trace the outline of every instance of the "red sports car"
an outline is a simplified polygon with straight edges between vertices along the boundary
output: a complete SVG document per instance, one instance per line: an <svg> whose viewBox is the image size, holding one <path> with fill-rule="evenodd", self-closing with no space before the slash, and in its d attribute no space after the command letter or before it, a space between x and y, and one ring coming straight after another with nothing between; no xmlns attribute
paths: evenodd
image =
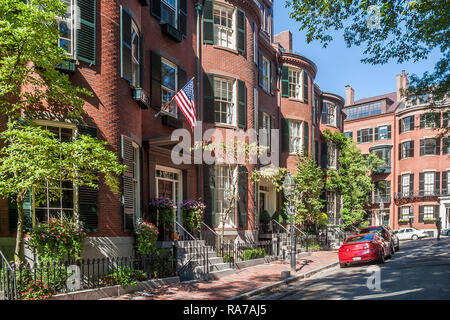
<svg viewBox="0 0 450 320"><path fill-rule="evenodd" d="M352 263L370 262L374 261L378 263L384 263L385 258L390 258L391 256L390 246L388 242L381 238L377 234L369 233L356 235L348 237L339 249L339 258L340 266L344 267Z"/></svg>

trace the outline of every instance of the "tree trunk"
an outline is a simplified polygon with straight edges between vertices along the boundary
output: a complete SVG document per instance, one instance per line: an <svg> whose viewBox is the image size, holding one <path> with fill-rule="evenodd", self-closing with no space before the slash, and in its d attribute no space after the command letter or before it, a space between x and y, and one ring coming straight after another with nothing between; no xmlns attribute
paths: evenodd
<svg viewBox="0 0 450 320"><path fill-rule="evenodd" d="M15 265L17 266L21 265L24 261L24 237L23 233L24 219L24 213L23 206L24 198L19 196L17 196L16 201L17 205L18 217L17 230L15 248L14 257Z"/></svg>

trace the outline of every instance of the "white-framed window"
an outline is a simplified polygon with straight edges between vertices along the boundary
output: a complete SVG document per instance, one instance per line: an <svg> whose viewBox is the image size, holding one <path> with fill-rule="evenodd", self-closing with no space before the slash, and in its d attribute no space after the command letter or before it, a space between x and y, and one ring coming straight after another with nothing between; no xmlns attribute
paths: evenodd
<svg viewBox="0 0 450 320"><path fill-rule="evenodd" d="M176 28L177 28L177 16L176 12L177 4L177 0L162 0L161 3L161 21L165 22L171 25Z"/></svg>
<svg viewBox="0 0 450 320"><path fill-rule="evenodd" d="M302 85L302 72L301 70L290 67L289 68L289 97L300 99L302 98L302 89L301 91Z"/></svg>
<svg viewBox="0 0 450 320"><path fill-rule="evenodd" d="M327 103L328 109L328 115L327 124L334 126L336 126L336 107L334 105L328 104Z"/></svg>
<svg viewBox="0 0 450 320"><path fill-rule="evenodd" d="M405 206L401 207L401 217L399 218L404 219L409 219L410 213L410 206Z"/></svg>
<svg viewBox="0 0 450 320"><path fill-rule="evenodd" d="M214 4L214 43L217 45L233 49L235 49L235 31L234 33L235 25L235 10L234 8L222 5Z"/></svg>
<svg viewBox="0 0 450 320"><path fill-rule="evenodd" d="M301 153L302 151L302 121L289 120L290 130L289 129L290 135L289 139L290 143L290 147L289 150L291 150L291 153Z"/></svg>
<svg viewBox="0 0 450 320"><path fill-rule="evenodd" d="M336 168L337 164L337 149L336 144L332 142L328 142L327 145L327 167L330 168Z"/></svg>
<svg viewBox="0 0 450 320"><path fill-rule="evenodd" d="M32 191L34 199L33 209L35 214L36 219L40 222L45 222L52 218L56 218L61 219L65 217L73 217L76 199L75 198L73 182L68 181L53 181L48 184L44 184L40 187L35 187ZM75 136L75 127L73 126L56 123L48 124L44 122L37 121L37 123L54 134L60 141L67 142L72 141Z"/></svg>
<svg viewBox="0 0 450 320"><path fill-rule="evenodd" d="M435 181L435 173L433 172L425 172L424 175L424 191L425 195L431 195L434 193Z"/></svg>
<svg viewBox="0 0 450 320"><path fill-rule="evenodd" d="M423 208L423 218L426 219L433 219L434 217L434 206L432 205L424 205Z"/></svg>
<svg viewBox="0 0 450 320"><path fill-rule="evenodd" d="M401 176L402 182L401 180L402 189L401 191L403 196L408 196L410 193L410 174L405 174ZM411 191L412 193L412 190Z"/></svg>
<svg viewBox="0 0 450 320"><path fill-rule="evenodd" d="M271 80L270 71L270 62L263 54L262 63L262 86L265 91L269 91L270 89L270 78Z"/></svg>
<svg viewBox="0 0 450 320"><path fill-rule="evenodd" d="M236 112L235 81L231 79L216 77L214 77L214 89L215 101L214 105L215 109L215 122L233 125L235 124Z"/></svg>
<svg viewBox="0 0 450 320"><path fill-rule="evenodd" d="M140 86L140 37L139 30L137 26L134 21L132 21L131 32L131 42L132 64L132 85L136 87Z"/></svg>
<svg viewBox="0 0 450 320"><path fill-rule="evenodd" d="M263 112L262 119L262 129L266 130L264 131L265 137L262 141L265 142L264 146L270 146L270 142L271 124L271 117L267 114Z"/></svg>
<svg viewBox="0 0 450 320"><path fill-rule="evenodd" d="M58 42L58 46L62 48L67 51L67 54L71 57L75 56L75 23L74 24L75 18L75 0L60 0L67 6L67 10L64 17L58 18L58 27L60 31L60 36Z"/></svg>
<svg viewBox="0 0 450 320"><path fill-rule="evenodd" d="M237 178L236 180L237 174L237 166L219 165L215 167L215 178L216 200L216 209L218 222L217 225L219 225L221 220L220 216L224 214L229 207L231 197L233 196L233 190L237 193ZM226 223L227 224L234 224L235 218L234 212Z"/></svg>
<svg viewBox="0 0 450 320"><path fill-rule="evenodd" d="M162 104L169 102L177 92L177 80L178 74L177 66L166 59L162 58L161 61L161 84ZM164 111L171 115L176 116L178 112L176 104L173 100L169 107L164 109Z"/></svg>

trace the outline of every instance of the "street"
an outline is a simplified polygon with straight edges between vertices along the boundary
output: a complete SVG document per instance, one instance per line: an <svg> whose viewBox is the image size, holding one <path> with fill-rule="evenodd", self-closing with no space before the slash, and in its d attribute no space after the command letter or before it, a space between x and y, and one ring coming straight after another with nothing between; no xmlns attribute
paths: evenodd
<svg viewBox="0 0 450 320"><path fill-rule="evenodd" d="M392 259L386 260L385 264L372 265L361 265L344 268L337 267L317 274L309 279L298 281L274 291L251 297L252 300L381 300L387 299L416 300L427 300L450 299L450 239L442 236L440 242L435 239L428 239L412 241L401 241L400 250L394 254ZM379 273L373 272L379 269Z"/></svg>

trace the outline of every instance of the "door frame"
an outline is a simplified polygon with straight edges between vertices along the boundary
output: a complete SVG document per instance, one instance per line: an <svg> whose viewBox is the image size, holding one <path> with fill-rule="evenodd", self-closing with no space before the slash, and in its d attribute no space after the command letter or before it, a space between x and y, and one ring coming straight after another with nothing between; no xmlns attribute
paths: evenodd
<svg viewBox="0 0 450 320"><path fill-rule="evenodd" d="M176 207L176 212L175 217L176 221L181 222L181 210L180 205L183 199L183 179L182 170L163 166L159 165L155 165L155 183L156 197L159 197L158 180L168 181L173 182L178 182L178 190L175 190L175 183L173 184L172 191L174 195L177 195L177 198L175 202ZM175 180L167 178L158 177L156 173L157 170L175 173L178 174L178 180ZM175 220L174 223L175 225Z"/></svg>

